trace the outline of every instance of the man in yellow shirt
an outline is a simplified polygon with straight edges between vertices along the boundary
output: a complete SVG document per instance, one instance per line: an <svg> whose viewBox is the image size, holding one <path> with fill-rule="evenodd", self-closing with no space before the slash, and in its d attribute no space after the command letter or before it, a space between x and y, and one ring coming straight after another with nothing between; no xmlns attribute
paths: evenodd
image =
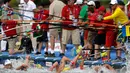
<svg viewBox="0 0 130 73"><path fill-rule="evenodd" d="M113 19L115 24L118 26L120 25L124 25L127 21L128 23L128 18L124 11L124 8L125 4L121 1L117 2L116 0L112 0L111 3L112 8L113 12L113 14L109 16L105 17L104 16L104 20L106 20ZM122 43L121 45L123 38L122 32L119 28L118 33L118 35L116 40L117 42L117 48L122 46ZM119 49L117 52L117 61L121 60L121 52Z"/></svg>

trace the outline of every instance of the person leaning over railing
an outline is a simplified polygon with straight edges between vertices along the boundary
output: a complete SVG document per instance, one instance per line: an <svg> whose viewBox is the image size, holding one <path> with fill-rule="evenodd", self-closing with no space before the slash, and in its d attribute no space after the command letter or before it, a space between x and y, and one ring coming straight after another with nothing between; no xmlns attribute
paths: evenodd
<svg viewBox="0 0 130 73"><path fill-rule="evenodd" d="M66 26L70 26L68 25L73 26L78 26L78 23L77 23L79 19L78 19L80 11L80 8L76 5L74 5L75 0L68 0L68 4L65 6L64 7L62 11L62 15L63 21L71 21L69 22L64 22L63 25ZM78 29L71 27L63 27L62 32L63 33L62 36L62 53L64 54L65 53L66 45L70 39L71 41L72 39L72 43L75 45L76 49L77 49L80 44L80 34L79 29Z"/></svg>
<svg viewBox="0 0 130 73"><path fill-rule="evenodd" d="M49 7L49 18L48 16L47 20L61 20L61 14L62 10L65 5L61 0L49 0L51 3ZM58 36L60 40L60 46L61 44L61 40L62 36L61 38L62 31L58 29L51 29L49 30L50 36L49 35L50 39L51 51L52 52L48 54L52 57L55 57L54 50L55 44L55 40L58 40ZM57 26L52 25L48 26L51 28L55 27ZM61 55L63 55L62 51L60 54ZM57 23L59 23L58 21ZM62 46L61 45L61 47L62 47Z"/></svg>
<svg viewBox="0 0 130 73"><path fill-rule="evenodd" d="M128 18L124 11L124 8L125 4L121 1L118 2L115 0L116 1L112 0L111 3L112 8L113 12L112 15L102 18L105 20L108 20L113 19L115 24L118 26L120 25L124 26L122 25L128 22ZM122 46L123 41L122 41L124 37L123 36L122 32L119 28L118 33L118 35L116 40L117 46L117 48ZM122 60L121 57L121 52L119 49L117 52L117 57L116 61L118 61ZM120 47L120 49L121 49L121 48Z"/></svg>

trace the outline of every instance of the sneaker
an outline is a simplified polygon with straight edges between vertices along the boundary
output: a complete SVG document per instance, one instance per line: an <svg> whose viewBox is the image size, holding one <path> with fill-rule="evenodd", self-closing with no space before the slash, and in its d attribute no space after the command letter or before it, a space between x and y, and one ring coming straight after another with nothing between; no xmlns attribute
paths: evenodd
<svg viewBox="0 0 130 73"><path fill-rule="evenodd" d="M48 52L45 52L44 55L46 58L48 56Z"/></svg>
<svg viewBox="0 0 130 73"><path fill-rule="evenodd" d="M85 61L92 61L92 59L90 58L85 58Z"/></svg>
<svg viewBox="0 0 130 73"><path fill-rule="evenodd" d="M97 61L102 58L100 57L96 58L94 58L94 61Z"/></svg>
<svg viewBox="0 0 130 73"><path fill-rule="evenodd" d="M122 62L126 62L126 58L122 58Z"/></svg>
<svg viewBox="0 0 130 73"><path fill-rule="evenodd" d="M47 55L49 56L47 57L55 57L55 56L54 52L52 55L51 53Z"/></svg>
<svg viewBox="0 0 130 73"><path fill-rule="evenodd" d="M36 52L35 55L41 55L41 52Z"/></svg>
<svg viewBox="0 0 130 73"><path fill-rule="evenodd" d="M117 58L111 62L121 62L122 61L120 57Z"/></svg>
<svg viewBox="0 0 130 73"><path fill-rule="evenodd" d="M58 56L62 57L66 55L64 53L59 53L61 54Z"/></svg>

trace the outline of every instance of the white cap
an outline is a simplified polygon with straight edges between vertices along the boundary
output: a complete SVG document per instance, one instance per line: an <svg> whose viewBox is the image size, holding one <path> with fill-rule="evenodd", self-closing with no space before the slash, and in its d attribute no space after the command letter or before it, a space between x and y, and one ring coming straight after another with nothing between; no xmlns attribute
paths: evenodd
<svg viewBox="0 0 130 73"><path fill-rule="evenodd" d="M83 0L77 0L75 4L83 4Z"/></svg>
<svg viewBox="0 0 130 73"><path fill-rule="evenodd" d="M11 61L7 59L7 61L6 59L4 65L5 65L11 64Z"/></svg>
<svg viewBox="0 0 130 73"><path fill-rule="evenodd" d="M90 1L86 4L95 6L95 2L94 1Z"/></svg>
<svg viewBox="0 0 130 73"><path fill-rule="evenodd" d="M77 0L75 4L82 4L83 2L83 0Z"/></svg>
<svg viewBox="0 0 130 73"><path fill-rule="evenodd" d="M110 4L115 5L113 4L118 4L117 0L111 0Z"/></svg>
<svg viewBox="0 0 130 73"><path fill-rule="evenodd" d="M20 0L20 3L24 3L24 0Z"/></svg>

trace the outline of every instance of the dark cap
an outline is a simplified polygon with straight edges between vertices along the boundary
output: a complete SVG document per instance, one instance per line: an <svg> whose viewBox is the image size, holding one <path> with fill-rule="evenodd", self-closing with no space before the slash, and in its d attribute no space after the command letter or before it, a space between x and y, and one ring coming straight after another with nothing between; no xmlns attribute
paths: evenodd
<svg viewBox="0 0 130 73"><path fill-rule="evenodd" d="M126 6L124 5L126 4L122 1L118 1L118 5Z"/></svg>

